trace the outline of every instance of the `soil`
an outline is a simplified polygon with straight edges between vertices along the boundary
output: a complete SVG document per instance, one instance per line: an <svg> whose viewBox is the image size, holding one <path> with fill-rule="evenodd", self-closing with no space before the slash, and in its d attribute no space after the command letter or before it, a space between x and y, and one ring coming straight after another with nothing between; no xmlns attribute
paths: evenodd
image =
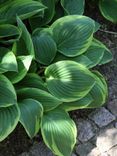
<svg viewBox="0 0 117 156"><path fill-rule="evenodd" d="M105 43L108 48L111 48L113 54L113 58L114 58L112 62L107 64L100 67L99 68L98 70L106 77L109 88L109 97L108 101L110 101L116 97L117 95L117 72L117 34L114 34L117 33L117 25L113 24L102 17L97 7L98 6L89 5L89 3L87 3L85 15L86 15L94 19L102 25L100 29L96 34L95 37ZM28 151L35 141L39 141L41 138L37 135L33 140L29 139L27 135L21 125L19 124L13 133L9 135L9 137L1 143L0 144L0 156L17 156L23 152L24 152ZM71 113L71 117L75 119L78 118L87 118L87 115L93 110L79 110L81 111L76 111ZM111 33L114 32L116 32L115 33Z"/></svg>

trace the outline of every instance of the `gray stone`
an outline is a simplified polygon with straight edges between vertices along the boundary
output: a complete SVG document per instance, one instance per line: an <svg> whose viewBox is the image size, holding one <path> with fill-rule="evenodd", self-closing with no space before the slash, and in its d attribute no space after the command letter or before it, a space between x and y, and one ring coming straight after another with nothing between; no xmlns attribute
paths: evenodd
<svg viewBox="0 0 117 156"><path fill-rule="evenodd" d="M117 121L115 124L115 128L117 128Z"/></svg>
<svg viewBox="0 0 117 156"><path fill-rule="evenodd" d="M96 145L100 151L101 153L106 152L113 147L117 145L117 129L113 127L114 128L110 127L107 127L101 130L100 131L98 137L97 135Z"/></svg>
<svg viewBox="0 0 117 156"><path fill-rule="evenodd" d="M106 108L103 107L93 112L89 115L89 118L95 122L100 128L106 126L116 119L114 115L109 112Z"/></svg>
<svg viewBox="0 0 117 156"><path fill-rule="evenodd" d="M81 142L85 142L91 139L95 134L95 132L94 132L92 124L91 125L90 121L81 119L79 120L78 121L78 127L77 125L78 129L78 138Z"/></svg>
<svg viewBox="0 0 117 156"><path fill-rule="evenodd" d="M50 150L45 146L43 142L39 142L41 143L35 143L30 150L29 155L30 156L54 156Z"/></svg>
<svg viewBox="0 0 117 156"><path fill-rule="evenodd" d="M114 147L110 150L108 152L109 155L112 156L117 156L117 146Z"/></svg>
<svg viewBox="0 0 117 156"><path fill-rule="evenodd" d="M72 156L77 156L77 155L73 153Z"/></svg>
<svg viewBox="0 0 117 156"><path fill-rule="evenodd" d="M101 153L100 152L94 145L89 142L83 144L81 144L77 147L76 152L79 156L97 156Z"/></svg>
<svg viewBox="0 0 117 156"><path fill-rule="evenodd" d="M114 101L109 102L108 107L108 108L112 113L113 114L117 117L117 99L112 100Z"/></svg>

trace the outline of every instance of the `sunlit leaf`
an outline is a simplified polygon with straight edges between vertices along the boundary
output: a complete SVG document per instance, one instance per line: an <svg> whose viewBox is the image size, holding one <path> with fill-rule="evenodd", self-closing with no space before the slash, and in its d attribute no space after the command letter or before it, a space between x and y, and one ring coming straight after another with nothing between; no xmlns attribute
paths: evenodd
<svg viewBox="0 0 117 156"><path fill-rule="evenodd" d="M42 125L41 130L44 141L47 146L52 150L55 155L64 156L71 156L72 151L76 142L76 138L77 132L75 124L73 121L66 112L60 109L56 109L52 111L51 111L43 116L42 121Z"/></svg>
<svg viewBox="0 0 117 156"><path fill-rule="evenodd" d="M17 67L17 63L16 58L13 52L6 48L2 47L0 49L0 73L3 73L9 71L16 71L17 72L18 71Z"/></svg>
<svg viewBox="0 0 117 156"><path fill-rule="evenodd" d="M26 75L28 71L31 64L32 58L32 56L28 55L30 56L20 56L17 58L18 68L18 72L8 72L4 74L10 79L10 80L13 84L17 83L23 79Z"/></svg>
<svg viewBox="0 0 117 156"><path fill-rule="evenodd" d="M80 64L73 61L60 61L51 65L46 68L45 73L47 85L48 90L56 97L59 99L60 99L65 102L68 102L77 100L83 98L91 89L94 85L95 81L93 76L91 72L84 66Z"/></svg>
<svg viewBox="0 0 117 156"><path fill-rule="evenodd" d="M93 37L93 33L95 28L95 24L93 20L89 18L84 16L72 15L70 16L66 16L59 19L52 24L51 28L53 32L53 37L56 42L58 50L58 51L66 56L73 57L73 56L77 56L83 53L87 50L91 43Z"/></svg>

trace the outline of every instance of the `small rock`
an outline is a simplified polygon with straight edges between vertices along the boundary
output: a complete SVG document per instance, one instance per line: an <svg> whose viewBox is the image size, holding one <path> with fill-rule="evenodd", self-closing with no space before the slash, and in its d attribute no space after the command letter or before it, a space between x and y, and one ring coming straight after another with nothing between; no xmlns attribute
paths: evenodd
<svg viewBox="0 0 117 156"><path fill-rule="evenodd" d="M108 110L103 107L93 112L89 115L89 118L95 122L100 128L106 126L116 119L114 115L109 112Z"/></svg>
<svg viewBox="0 0 117 156"><path fill-rule="evenodd" d="M100 153L98 149L92 144L90 142L86 142L88 143L81 144L77 147L76 152L79 156L98 156Z"/></svg>
<svg viewBox="0 0 117 156"><path fill-rule="evenodd" d="M108 108L112 113L113 114L117 117L117 99L112 100L114 101L109 102L108 107Z"/></svg>
<svg viewBox="0 0 117 156"><path fill-rule="evenodd" d="M108 152L109 155L112 156L117 156L117 146L114 147L110 150Z"/></svg>
<svg viewBox="0 0 117 156"><path fill-rule="evenodd" d="M112 147L117 145L117 132L116 128L112 127L107 127L104 129L100 130L99 135L97 137L96 145L100 151L102 153L107 151L112 148Z"/></svg>
<svg viewBox="0 0 117 156"><path fill-rule="evenodd" d="M54 156L51 151L47 148L43 142L39 142L41 143L35 143L31 149L30 148L29 156Z"/></svg>
<svg viewBox="0 0 117 156"><path fill-rule="evenodd" d="M72 156L77 156L77 155L73 153Z"/></svg>
<svg viewBox="0 0 117 156"><path fill-rule="evenodd" d="M78 121L78 127L77 125L78 129L78 138L81 142L85 142L89 140L95 135L93 127L91 123L89 122L91 121L80 119Z"/></svg>
<svg viewBox="0 0 117 156"><path fill-rule="evenodd" d="M115 124L115 128L117 128L117 121Z"/></svg>

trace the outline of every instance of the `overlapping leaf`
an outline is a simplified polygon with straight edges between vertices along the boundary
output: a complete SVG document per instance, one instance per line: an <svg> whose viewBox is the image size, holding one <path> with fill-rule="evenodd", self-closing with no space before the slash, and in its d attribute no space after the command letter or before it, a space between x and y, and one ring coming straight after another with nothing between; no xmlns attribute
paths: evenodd
<svg viewBox="0 0 117 156"><path fill-rule="evenodd" d="M20 38L21 34L21 33L17 27L13 25L9 24L4 24L0 25L0 42L3 43L10 43L14 42Z"/></svg>
<svg viewBox="0 0 117 156"><path fill-rule="evenodd" d="M36 60L40 63L45 65L49 65L52 61L54 58L56 54L57 49L56 44L52 38L51 36L46 33L42 33L40 34L38 30L34 32L33 37L33 41L35 50L35 54Z"/></svg>
<svg viewBox="0 0 117 156"><path fill-rule="evenodd" d="M0 50L0 73L3 73L9 71L13 71L17 72L18 71L17 67L17 63L16 58L13 52L8 49L4 47L1 47Z"/></svg>
<svg viewBox="0 0 117 156"><path fill-rule="evenodd" d="M14 44L13 50L16 54L17 55L31 55L33 58L35 56L33 44L30 33L28 31L25 25L18 16L17 19L18 26L19 28L22 33L20 40Z"/></svg>
<svg viewBox="0 0 117 156"><path fill-rule="evenodd" d="M37 14L37 15L32 17L31 19L30 17L30 22L32 29L34 29L40 27L49 23L52 19L54 15L55 11L55 0L41 0L41 2L48 8L45 9L43 14L44 14L42 17Z"/></svg>
<svg viewBox="0 0 117 156"><path fill-rule="evenodd" d="M33 137L37 134L40 128L41 116L42 118L43 112L43 108L41 104L42 103L40 103L37 101L33 99L26 99L24 100L19 103L20 115L20 121L21 123L24 127L26 131L29 136L30 137L32 138Z"/></svg>
<svg viewBox="0 0 117 156"><path fill-rule="evenodd" d="M60 99L65 102L68 102L77 100L83 98L91 89L95 83L94 77L93 76L91 72L84 66L80 64L73 61L60 61L58 62L53 64L48 67L47 68L45 71L46 80L47 84L47 87L52 94L59 99Z"/></svg>
<svg viewBox="0 0 117 156"><path fill-rule="evenodd" d="M22 88L26 87L37 88L42 90L46 90L47 92L47 89L43 81L40 76L35 73L28 73L23 80L19 82L17 88Z"/></svg>
<svg viewBox="0 0 117 156"><path fill-rule="evenodd" d="M71 15L75 14L82 15L84 12L84 8L85 0L61 0L61 4L63 7L66 13L66 14Z"/></svg>
<svg viewBox="0 0 117 156"><path fill-rule="evenodd" d="M41 3L36 1L28 0L13 0L11 1L11 0L2 5L1 3L0 8L0 23L11 23L16 22L16 15L20 17L22 19L26 19L38 13L39 12L44 10L45 8L45 6Z"/></svg>
<svg viewBox="0 0 117 156"><path fill-rule="evenodd" d="M15 128L19 120L19 112L18 107L14 105L14 106L7 107L3 108L0 108L0 142L4 140Z"/></svg>
<svg viewBox="0 0 117 156"><path fill-rule="evenodd" d="M105 18L115 23L117 23L117 0L100 0L99 3L99 5L101 12Z"/></svg>
<svg viewBox="0 0 117 156"><path fill-rule="evenodd" d="M64 156L71 156L72 151L76 142L76 137L77 133L75 123L70 118L68 114L64 111L60 109L56 109L52 111L51 111L43 116L42 121L42 125L41 130L44 141L47 146L52 150L55 155Z"/></svg>
<svg viewBox="0 0 117 156"><path fill-rule="evenodd" d="M95 28L95 24L93 20L89 18L84 16L73 15L71 16L66 16L62 18L59 19L52 24L51 28L53 32L53 37L56 42L58 50L58 51L66 56L71 56L69 57L77 56L83 53L87 50L90 45L92 40L93 34Z"/></svg>
<svg viewBox="0 0 117 156"><path fill-rule="evenodd" d="M12 84L5 76L1 74L0 77L0 107L7 107L13 105L17 103L17 99L15 90Z"/></svg>
<svg viewBox="0 0 117 156"><path fill-rule="evenodd" d="M8 72L4 74L10 79L10 80L13 84L17 83L23 79L26 75L28 71L31 64L32 58L33 57L29 55L27 56L21 56L17 57L18 68L18 72Z"/></svg>
<svg viewBox="0 0 117 156"><path fill-rule="evenodd" d="M40 102L42 105L44 109L44 111L49 111L55 108L61 104L63 103L60 101L60 100L53 96L49 93L45 91L35 88L22 88L24 89L19 89L17 92L18 98L19 100L24 99L31 98L36 100Z"/></svg>

